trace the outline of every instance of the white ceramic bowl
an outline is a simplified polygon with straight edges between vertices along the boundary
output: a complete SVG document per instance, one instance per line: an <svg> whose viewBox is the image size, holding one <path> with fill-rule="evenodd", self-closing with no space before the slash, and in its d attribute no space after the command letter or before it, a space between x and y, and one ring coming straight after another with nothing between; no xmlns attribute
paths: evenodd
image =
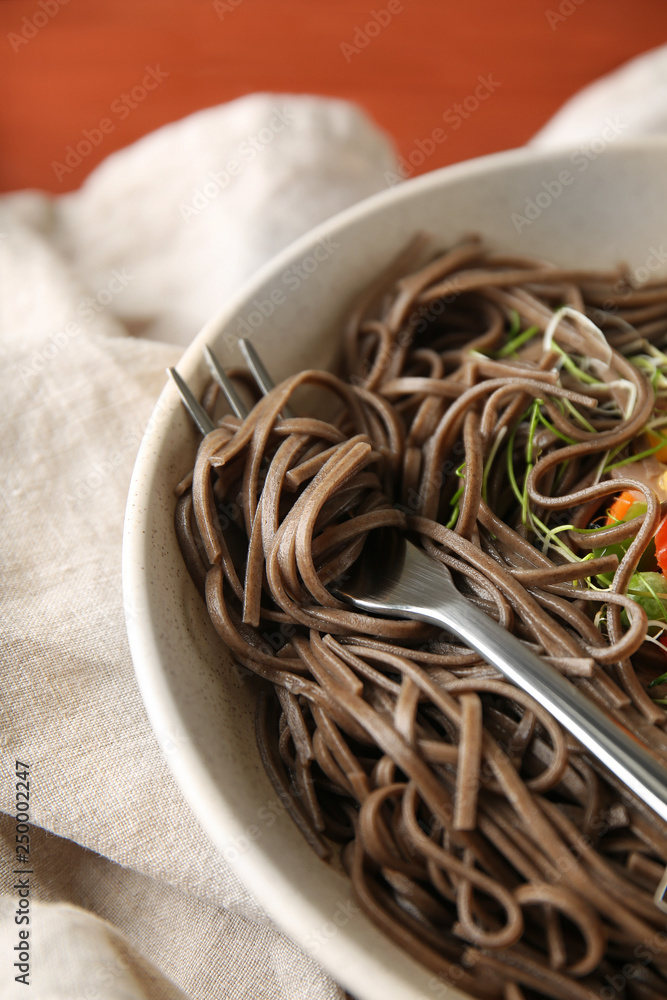
<svg viewBox="0 0 667 1000"><path fill-rule="evenodd" d="M173 387L168 385L159 399L137 458L127 509L123 557L123 580L129 637L137 678L151 722L162 744L177 733L166 759L205 832L279 926L360 1000L414 1000L440 996L445 986L386 939L354 906L345 876L317 859L281 807L259 761L254 734L254 695L206 618L205 609L183 565L173 527L174 486L192 465L198 438ZM368 199L301 238L262 269L203 329L185 354L178 368L193 389L201 390L207 378L201 347L210 343L224 363L236 361L236 336L249 333L276 380L302 367L327 367L334 361L342 321L356 296L419 229L431 232L443 247L474 231L498 249L541 256L565 266L605 267L626 260L641 281L667 269L667 140L649 139L629 143L597 141L587 152L539 153L520 149L443 169ZM462 1000L465 995L450 987L447 997Z"/></svg>

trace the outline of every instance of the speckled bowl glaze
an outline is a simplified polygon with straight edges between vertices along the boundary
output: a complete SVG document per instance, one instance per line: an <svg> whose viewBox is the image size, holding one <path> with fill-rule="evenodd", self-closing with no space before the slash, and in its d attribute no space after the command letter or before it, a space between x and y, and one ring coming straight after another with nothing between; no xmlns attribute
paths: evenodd
<svg viewBox="0 0 667 1000"><path fill-rule="evenodd" d="M316 959L359 1000L423 1000L445 995L452 1000L466 996L409 958L370 923L354 904L345 875L315 857L284 811L263 770L255 744L253 684L241 673L208 621L206 611L182 563L173 527L174 486L192 466L198 439L173 387L167 384L158 401L138 455L127 506L123 556L123 577L128 633L139 686L153 726L180 787L209 838L284 932ZM527 149L500 154L450 167L398 186L345 211L291 245L265 267L205 326L184 355L178 369L196 392L208 379L201 348L209 343L225 363L239 363L237 336L250 335L276 380L302 367L330 367L339 349L341 324L358 294L419 229L432 233L443 248L471 231L480 233L494 247L515 253L537 255L566 266L605 267L625 260L641 281L665 270L667 233L667 139L645 139L586 151L537 153Z"/></svg>

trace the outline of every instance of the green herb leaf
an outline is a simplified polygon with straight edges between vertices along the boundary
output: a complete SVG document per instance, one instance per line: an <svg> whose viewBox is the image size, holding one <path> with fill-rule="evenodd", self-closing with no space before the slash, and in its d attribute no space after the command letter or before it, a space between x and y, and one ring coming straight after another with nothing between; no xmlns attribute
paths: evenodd
<svg viewBox="0 0 667 1000"><path fill-rule="evenodd" d="M649 619L656 621L667 621L667 580L661 573L653 572L642 572L632 575L628 589L628 595L646 611Z"/></svg>

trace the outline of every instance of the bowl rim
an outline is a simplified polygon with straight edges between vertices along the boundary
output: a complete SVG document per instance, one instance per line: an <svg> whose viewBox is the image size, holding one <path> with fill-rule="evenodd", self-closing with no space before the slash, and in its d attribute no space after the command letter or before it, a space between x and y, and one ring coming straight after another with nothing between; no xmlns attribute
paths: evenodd
<svg viewBox="0 0 667 1000"><path fill-rule="evenodd" d="M180 404L172 386L166 384L156 403L137 454L128 495L122 543L122 584L128 639L138 686L154 732L159 736L178 727L179 708L161 665L158 639L149 616L137 612L147 607L146 519L145 486L157 461L153 440ZM482 177L495 170L556 161L583 147L579 144L543 149L526 146L456 163L386 188L339 212L298 237L254 272L202 327L183 354L178 366L186 379L199 363L203 345L219 337L243 312L243 308L275 275L279 275L323 238L381 212L384 207L397 201L407 202L417 193L456 184L460 178ZM233 816L214 779L198 755L186 742L176 754L165 754L171 773L203 830L216 849L220 848L218 829L222 812L233 826ZM256 897L280 930L298 944L305 921L297 920L266 891L267 873L275 873L276 863L265 854L250 853L228 863L251 893ZM360 997L382 995L362 989L359 984L346 980L344 935L339 934L315 960L338 982L357 992ZM604 153L611 158L651 151L667 153L667 134L624 139ZM433 974L404 954L406 970L412 965L418 979ZM313 922L313 910L299 893L295 893L304 907L306 925ZM448 985L451 1000L466 1000L469 996ZM408 989L404 996L412 1000L425 995ZM411 984L408 978L394 985L399 989ZM395 947L388 937L384 939L389 947Z"/></svg>

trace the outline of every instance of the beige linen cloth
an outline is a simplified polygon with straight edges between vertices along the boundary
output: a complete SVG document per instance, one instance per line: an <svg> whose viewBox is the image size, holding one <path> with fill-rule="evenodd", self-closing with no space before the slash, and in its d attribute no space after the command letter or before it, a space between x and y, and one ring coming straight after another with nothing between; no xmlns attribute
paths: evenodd
<svg viewBox="0 0 667 1000"><path fill-rule="evenodd" d="M60 1000L341 1000L343 992L313 961L279 933L205 838L170 775L166 759L178 744L179 733L152 734L137 690L125 632L120 567L124 508L136 451L165 378L164 372L231 291L277 250L330 214L394 182L397 161L388 140L353 106L334 100L257 95L193 115L108 158L75 194L57 197L26 193L0 198L0 430L3 452L1 547L2 572L0 742L0 997ZM639 60L561 114L556 127L535 139L544 146L584 140L629 95L643 107L642 130L664 129L665 53L661 50ZM18 980L20 883L15 864L16 760L30 764L30 989Z"/></svg>
<svg viewBox="0 0 667 1000"><path fill-rule="evenodd" d="M56 198L29 192L0 199L0 412L2 449L2 660L0 810L2 893L0 900L0 998L33 996L42 1000L166 998L276 1000L333 1000L344 995L319 967L276 930L204 836L170 775L165 758L178 743L179 733L163 733L161 747L149 726L134 678L125 631L120 566L124 510L135 455L166 374L206 319L258 266L310 226L387 185L383 175L397 167L389 141L353 106L334 100L257 95L204 111L160 130L102 163L76 194ZM15 759L30 764L31 867L30 990L15 980L19 933L15 868Z"/></svg>

